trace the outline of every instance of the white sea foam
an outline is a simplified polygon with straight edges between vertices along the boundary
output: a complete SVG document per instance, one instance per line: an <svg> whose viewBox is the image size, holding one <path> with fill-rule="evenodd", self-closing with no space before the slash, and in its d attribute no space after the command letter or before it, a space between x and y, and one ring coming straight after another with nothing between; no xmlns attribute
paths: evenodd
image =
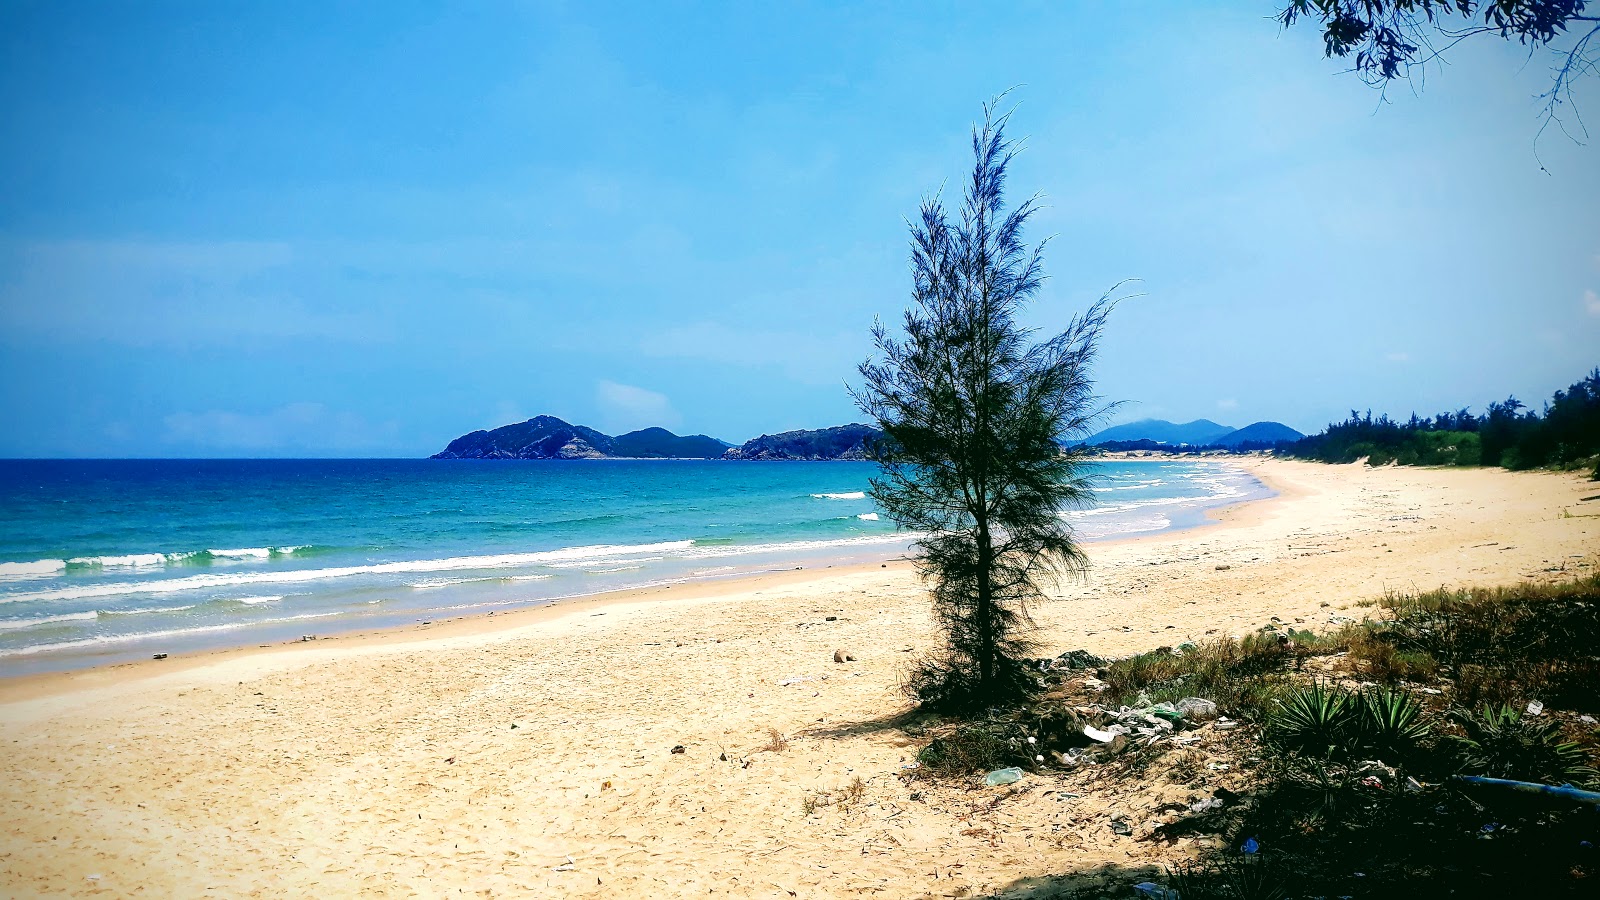
<svg viewBox="0 0 1600 900"><path fill-rule="evenodd" d="M1212 493L1193 497L1159 498L1131 501L1119 504L1104 504L1082 509L1064 511L1058 514L1063 518L1076 519L1107 515L1154 507L1175 506L1205 506L1243 496L1245 491L1232 487L1221 486Z"/></svg>
<svg viewBox="0 0 1600 900"><path fill-rule="evenodd" d="M115 568L138 568L165 565L167 558L164 554L133 554L129 555L73 558L67 561L69 566L82 567Z"/></svg>
<svg viewBox="0 0 1600 900"><path fill-rule="evenodd" d="M482 579L468 577L458 578L441 577L443 578L426 578L407 583L407 587L416 590L427 590L474 582Z"/></svg>
<svg viewBox="0 0 1600 900"><path fill-rule="evenodd" d="M53 624L77 621L93 621L99 617L95 611L38 617L34 618L0 620L0 631L13 631L27 629L43 625Z"/></svg>
<svg viewBox="0 0 1600 900"><path fill-rule="evenodd" d="M880 517L877 513L873 512L863 513L856 516L857 519L867 521L878 521Z"/></svg>
<svg viewBox="0 0 1600 900"><path fill-rule="evenodd" d="M804 540L752 545L714 545L694 548L682 555L691 558L707 558L767 554L783 554L795 552L834 549L882 544L903 544L918 537L913 532L889 535L865 535L849 538L826 540Z"/></svg>
<svg viewBox="0 0 1600 900"><path fill-rule="evenodd" d="M209 549L205 551L215 558L238 559L269 559L273 553L273 548L243 548L241 549Z"/></svg>
<svg viewBox="0 0 1600 900"><path fill-rule="evenodd" d="M273 619L174 629L117 635L103 635L85 639L0 650L0 657L22 656L46 652L104 646L169 637L186 637L200 634L226 631L336 616L340 612L322 612Z"/></svg>
<svg viewBox="0 0 1600 900"><path fill-rule="evenodd" d="M866 495L864 491L856 491L854 492L826 493L816 493L809 495L813 498L818 499L845 500L856 500L865 499Z"/></svg>
<svg viewBox="0 0 1600 900"><path fill-rule="evenodd" d="M639 557L622 554L614 557L598 557L575 561L561 562L556 562L545 564L546 568L561 569L587 569L597 564L602 564L624 560L631 563L663 561L665 557L659 556Z"/></svg>
<svg viewBox="0 0 1600 900"><path fill-rule="evenodd" d="M1115 535L1134 534L1160 531L1171 527L1171 520L1165 516L1158 516L1121 521L1096 522L1081 528L1083 536L1090 539L1103 538Z"/></svg>
<svg viewBox="0 0 1600 900"><path fill-rule="evenodd" d="M330 568L209 574L137 582L85 585L0 596L0 603L46 600L66 600L148 593L166 593L205 588L224 588L242 585L298 583L362 575L436 572L519 567L572 561L622 557L643 554L689 550L695 542L685 540L639 545L593 545L538 552L395 562Z"/></svg>
<svg viewBox="0 0 1600 900"><path fill-rule="evenodd" d="M230 598L235 602L252 605L256 605L281 601L285 595L267 595L265 596L252 596L236 598Z"/></svg>
<svg viewBox="0 0 1600 900"><path fill-rule="evenodd" d="M476 583L500 583L543 580L555 577L551 574L543 573L510 575L427 578L412 582L408 582L406 586L414 590L427 590ZM566 568L575 564L565 564Z"/></svg>
<svg viewBox="0 0 1600 900"><path fill-rule="evenodd" d="M179 612L194 609L196 604L178 606L119 610L99 610L97 614L101 616L123 616Z"/></svg>
<svg viewBox="0 0 1600 900"><path fill-rule="evenodd" d="M67 561L56 559L47 559L30 562L14 562L0 563L0 579L9 578L33 578L54 575L64 571Z"/></svg>

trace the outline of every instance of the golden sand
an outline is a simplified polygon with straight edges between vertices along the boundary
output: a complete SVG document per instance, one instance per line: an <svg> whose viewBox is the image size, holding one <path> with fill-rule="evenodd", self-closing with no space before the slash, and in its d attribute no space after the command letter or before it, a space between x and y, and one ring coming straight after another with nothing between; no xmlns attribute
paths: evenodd
<svg viewBox="0 0 1600 900"><path fill-rule="evenodd" d="M906 564L804 572L637 592L393 632L0 681L0 896L559 896L918 897L1020 892L1056 873L1174 858L1186 846L1153 846L1103 827L1116 806L1152 800L1096 795L1065 803L1048 793L1048 776L1022 791L908 784L900 776L918 747L886 722L908 707L895 687L911 656L936 644L925 597ZM1564 475L1319 465L1266 460L1248 462L1281 496L1224 511L1219 526L1089 547L1094 571L1035 612L1046 649L1120 654L1259 628L1273 616L1316 629L1384 592L1565 577L1595 570L1600 518L1600 486ZM858 798L806 812L808 796L847 797L859 777ZM839 648L858 661L834 663Z"/></svg>

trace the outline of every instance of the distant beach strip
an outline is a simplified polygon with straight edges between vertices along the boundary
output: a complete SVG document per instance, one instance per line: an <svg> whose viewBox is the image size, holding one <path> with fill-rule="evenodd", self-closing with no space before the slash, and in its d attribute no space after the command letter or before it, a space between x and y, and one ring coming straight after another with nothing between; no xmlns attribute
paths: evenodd
<svg viewBox="0 0 1600 900"><path fill-rule="evenodd" d="M69 669L171 653L291 640L308 633L329 634L545 604L569 597L782 570L884 561L904 555L915 536L898 530L872 505L868 483L877 466L859 462L775 462L758 465L614 460L581 464L338 460L334 461L0 462L0 503L13 523L0 541L0 675ZM1096 504L1062 513L1089 542L1198 526L1214 508L1271 495L1263 483L1238 468L1212 461L1141 460L1097 463Z"/></svg>

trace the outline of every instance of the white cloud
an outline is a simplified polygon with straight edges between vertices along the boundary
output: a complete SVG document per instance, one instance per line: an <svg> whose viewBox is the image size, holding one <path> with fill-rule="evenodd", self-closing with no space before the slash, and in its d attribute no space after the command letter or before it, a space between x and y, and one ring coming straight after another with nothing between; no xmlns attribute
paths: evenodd
<svg viewBox="0 0 1600 900"><path fill-rule="evenodd" d="M300 402L261 413L214 410L199 413L177 412L164 417L165 441L193 450L272 453L313 451L322 452L388 448L394 444L398 431L397 423L374 425L355 413L333 411L318 403Z"/></svg>
<svg viewBox="0 0 1600 900"><path fill-rule="evenodd" d="M1228 410L1226 411L1236 410L1239 406L1239 402L1235 399L1234 398L1222 399L1217 401L1217 407L1221 410Z"/></svg>
<svg viewBox="0 0 1600 900"><path fill-rule="evenodd" d="M597 427L614 434L655 426L674 430L681 426L681 418L665 395L639 387L601 379L596 386L596 399L603 418Z"/></svg>
<svg viewBox="0 0 1600 900"><path fill-rule="evenodd" d="M1600 316L1600 296L1593 289L1584 291L1584 301L1586 309L1589 315L1594 316Z"/></svg>

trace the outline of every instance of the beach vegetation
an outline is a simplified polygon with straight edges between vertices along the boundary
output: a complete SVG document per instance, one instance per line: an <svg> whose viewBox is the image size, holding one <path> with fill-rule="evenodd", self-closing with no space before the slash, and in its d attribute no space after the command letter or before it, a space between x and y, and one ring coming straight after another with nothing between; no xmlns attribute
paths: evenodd
<svg viewBox="0 0 1600 900"><path fill-rule="evenodd" d="M961 724L932 740L918 755L918 763L932 774L951 776L983 772L1013 766L1034 769L1033 753L1028 749L1026 730L1011 722L997 721L982 721Z"/></svg>
<svg viewBox="0 0 1600 900"><path fill-rule="evenodd" d="M1491 777L1561 784L1566 783L1586 784L1594 781L1597 773L1580 744L1565 738L1560 721L1552 717L1539 721L1508 703L1473 711L1457 709L1451 712L1451 717L1464 733L1448 737L1449 746L1457 752L1460 771Z"/></svg>
<svg viewBox="0 0 1600 900"><path fill-rule="evenodd" d="M1227 714L1255 720L1292 683L1288 671L1296 658L1292 644L1271 633L1257 633L1193 645L1184 649L1162 648L1109 663L1103 676L1108 701L1119 705L1139 703L1140 697L1149 702L1173 702L1192 695L1212 700Z"/></svg>
<svg viewBox="0 0 1600 900"><path fill-rule="evenodd" d="M1373 609L1373 619L1320 633L1288 628L1142 654L1099 667L1093 679L1061 672L1052 690L1026 710L989 716L999 750L1018 734L1001 728L1002 720L1029 729L1041 745L1055 743L1045 723L1065 708L1104 729L1110 721L1139 721L1120 707L1148 709L1177 693L1210 698L1241 721L1219 733L1207 722L1174 722L1174 735L1135 739L1122 753L1085 756L1053 773L1053 755L1031 771L1075 793L1094 791L1097 804L1147 790L1151 770L1194 790L1184 809L1152 826L1147 841L1198 838L1192 858L1147 880L1182 897L1414 896L1419 886L1444 897L1590 896L1600 872L1600 816L1572 796L1471 781L1476 776L1587 790L1600 790L1600 730L1591 714L1600 697L1600 650L1592 642L1600 627L1600 575L1557 582L1385 595ZM1385 652L1432 661L1388 683L1369 675ZM997 752L992 767L1016 763Z"/></svg>
<svg viewBox="0 0 1600 900"><path fill-rule="evenodd" d="M1530 408L1514 397L1489 403L1483 416L1475 415L1467 409L1443 412L1430 418L1413 415L1406 421L1354 411L1343 421L1329 424L1323 432L1277 446L1279 455L1343 464L1365 460L1368 465L1498 466L1514 470L1541 468L1600 472L1600 367L1564 390L1557 390L1541 411Z"/></svg>
<svg viewBox="0 0 1600 900"><path fill-rule="evenodd" d="M1600 574L1562 582L1493 588L1446 589L1385 597L1381 603L1389 618L1370 626L1371 644L1386 644L1397 651L1426 654L1438 669L1453 676L1453 691L1461 703L1472 707L1537 699L1588 713L1600 712L1600 648L1594 640L1600 633Z"/></svg>
<svg viewBox="0 0 1600 900"><path fill-rule="evenodd" d="M869 451L881 468L871 487L876 505L901 527L920 534L913 547L919 572L929 586L945 646L923 658L906 681L910 695L934 709L968 713L1024 699L1037 683L1026 667L1029 604L1043 599L1040 583L1079 573L1087 562L1062 511L1093 502L1085 451L1062 448L1063 440L1086 433L1100 411L1088 370L1113 301L1106 296L1072 319L1063 332L1039 343L1017 317L1043 285L1042 244L1028 245L1022 232L1039 207L1037 196L1009 209L1005 202L1006 175L1019 147L1005 136L1010 114L997 110L998 99L985 106L983 123L972 130L973 167L960 208L952 213L938 194L925 200L911 229L912 304L903 317L904 336L893 336L881 321L872 329L877 355L858 367L864 383L852 396L884 433Z"/></svg>
<svg viewBox="0 0 1600 900"><path fill-rule="evenodd" d="M760 747L759 749L766 752L777 753L782 752L788 749L789 743L788 739L776 728L769 728L768 733L769 737L767 743Z"/></svg>

